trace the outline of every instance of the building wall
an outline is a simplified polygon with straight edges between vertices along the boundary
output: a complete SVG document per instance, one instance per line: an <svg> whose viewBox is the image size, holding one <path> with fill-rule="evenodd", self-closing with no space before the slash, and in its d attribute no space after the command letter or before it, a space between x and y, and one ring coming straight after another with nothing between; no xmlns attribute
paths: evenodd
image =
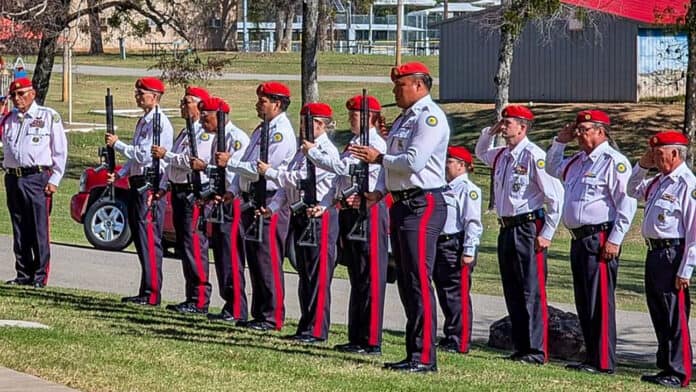
<svg viewBox="0 0 696 392"><path fill-rule="evenodd" d="M532 22L526 26L516 46L512 69L510 92L510 101L577 102L633 102L638 100L637 75L637 23L625 19L603 16L596 20L596 27L586 27L577 31L570 31L565 21L557 23L549 33L543 33ZM440 99L444 101L493 101L495 94L493 80L497 67L500 34L497 30L481 27L475 14L467 17L444 22L441 26L440 59Z"/></svg>

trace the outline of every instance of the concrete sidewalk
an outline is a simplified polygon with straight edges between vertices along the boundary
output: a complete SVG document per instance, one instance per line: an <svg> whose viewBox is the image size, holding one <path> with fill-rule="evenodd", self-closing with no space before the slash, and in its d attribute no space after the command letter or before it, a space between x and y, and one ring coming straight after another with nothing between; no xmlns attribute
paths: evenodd
<svg viewBox="0 0 696 392"><path fill-rule="evenodd" d="M52 259L49 286L84 289L123 295L136 295L138 288L140 269L136 255L132 253L99 251L89 248L53 244L52 249ZM617 353L621 361L635 361L651 364L655 359L656 341L649 316L640 312L618 311L616 316L618 342ZM489 325L507 314L503 298L489 295L473 295L474 316L473 339L483 344L488 340ZM184 298L184 283L180 263L177 259L166 258L163 262L163 283L162 300L170 302L181 302ZM387 288L384 315L384 328L403 332L406 321L396 286L390 284ZM346 324L350 282L336 278L332 283L331 322ZM0 277L3 281L15 277L11 238L7 236L0 236ZM297 293L297 274L286 273L286 314L288 318L298 319L300 314ZM219 307L223 304L217 293L214 267L210 266L213 288L212 306ZM16 386L0 367L0 392L13 389L2 389L7 385ZM574 312L574 305L551 303L555 307ZM51 390L37 384L36 388L27 388L33 390ZM439 314L438 327L442 325L443 318ZM692 321L691 325L692 337L696 330ZM41 381L30 375L26 382L31 379ZM251 287L247 283L248 295Z"/></svg>
<svg viewBox="0 0 696 392"><path fill-rule="evenodd" d="M51 383L30 375L1 367L0 368L0 392L22 392L31 391L54 392L65 392L76 391L76 390L57 384Z"/></svg>

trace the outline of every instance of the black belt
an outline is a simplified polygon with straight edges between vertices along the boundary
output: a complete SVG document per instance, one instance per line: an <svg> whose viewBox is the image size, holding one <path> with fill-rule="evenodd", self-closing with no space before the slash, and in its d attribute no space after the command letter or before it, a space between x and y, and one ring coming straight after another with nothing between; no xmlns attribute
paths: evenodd
<svg viewBox="0 0 696 392"><path fill-rule="evenodd" d="M684 244L684 238L677 238L675 239L646 239L645 242L649 250L657 250L669 248L679 246Z"/></svg>
<svg viewBox="0 0 696 392"><path fill-rule="evenodd" d="M613 223L609 222L599 224L595 225L585 225L578 228L569 229L571 236L574 240L581 239L593 235L597 233L611 230Z"/></svg>
<svg viewBox="0 0 696 392"><path fill-rule="evenodd" d="M428 189L414 188L401 191L390 191L394 203L396 203L416 198L424 195L427 193L439 193L443 191L444 187L439 188Z"/></svg>
<svg viewBox="0 0 696 392"><path fill-rule="evenodd" d="M248 201L252 199L253 198L253 194L249 192L242 192L242 199L243 197L244 201ZM272 197L276 194L277 190L267 190L266 193L266 197L268 198Z"/></svg>
<svg viewBox="0 0 696 392"><path fill-rule="evenodd" d="M18 177L26 176L30 175L37 174L50 169L50 167L46 166L32 166L30 167L4 168L8 174Z"/></svg>
<svg viewBox="0 0 696 392"><path fill-rule="evenodd" d="M458 239L464 236L464 231L460 232L451 234L440 234L437 240L438 243L445 242L455 239Z"/></svg>
<svg viewBox="0 0 696 392"><path fill-rule="evenodd" d="M510 217L501 217L497 219L501 227L506 228L514 227L518 226L534 221L538 219L544 218L545 214L543 209L539 209L526 213Z"/></svg>
<svg viewBox="0 0 696 392"><path fill-rule="evenodd" d="M189 183L176 183L170 182L170 187L172 192L175 193L187 192L191 192L195 189L193 189L193 184Z"/></svg>
<svg viewBox="0 0 696 392"><path fill-rule="evenodd" d="M132 176L129 176L128 179L129 185L131 189L137 189L143 187L146 183L147 185L147 180L145 176L143 175L136 175Z"/></svg>

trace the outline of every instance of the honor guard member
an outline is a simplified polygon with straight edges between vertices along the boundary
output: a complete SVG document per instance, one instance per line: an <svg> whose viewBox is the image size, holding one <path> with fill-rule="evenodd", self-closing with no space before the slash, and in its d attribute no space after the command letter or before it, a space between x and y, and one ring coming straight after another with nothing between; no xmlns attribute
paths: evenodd
<svg viewBox="0 0 696 392"><path fill-rule="evenodd" d="M280 209L265 220L263 227L263 243L248 241L244 243L252 289L251 314L252 320L241 325L258 330L279 330L283 327L285 313L284 302L284 275L282 266L285 253L285 245L289 221L289 209ZM297 148L297 142L292 125L285 112L290 104L290 89L280 82L264 82L257 87L257 96L256 111L259 118L268 122L269 137L269 164L273 167L279 169L285 168L292 159ZM257 167L260 149L260 138L264 127L262 122L252 133L250 144L240 159L230 159L229 154L216 154L217 164L226 164L228 169L238 175L239 190L245 202L253 198L253 185L259 178ZM238 229L243 233L255 220L255 211L250 209L242 213L242 227ZM267 181L267 204L271 199L279 187L274 182Z"/></svg>
<svg viewBox="0 0 696 392"><path fill-rule="evenodd" d="M247 319L247 303L245 291L244 262L244 254L240 229L241 214L240 199L234 196L238 194L237 175L225 169L225 193L223 198L208 205L209 212L204 215L213 218L211 244L215 260L215 267L221 296L225 302L220 314L209 314L208 319L234 322ZM208 151L200 152L199 159L192 159L191 163L194 170L202 171L207 169L209 172L218 169L215 165L215 156L217 149L217 112L222 111L225 115L225 152L230 154L231 159L240 159L249 144L249 137L239 128L234 125L228 119L230 108L229 104L219 97L211 97L202 101L198 105L201 115L201 124L203 128L205 137L211 140Z"/></svg>
<svg viewBox="0 0 696 392"><path fill-rule="evenodd" d="M446 219L447 209L442 193L446 185L445 172L446 153L450 132L445 114L432 100L430 93L432 79L426 66L417 62L410 62L392 68L391 77L394 84L393 91L397 106L403 110L392 126L387 141L387 151L384 155L372 147L352 145L349 150L357 157L369 163L378 163L384 166L384 176L375 193L367 195L372 202L385 193L383 187L393 195L393 205L390 210L390 227L392 248L398 269L397 279L400 296L407 315L406 336L406 359L395 363L386 363L384 368L410 372L424 372L437 371L435 341L437 328L435 295L431 282L435 260L437 239L442 231Z"/></svg>
<svg viewBox="0 0 696 392"><path fill-rule="evenodd" d="M563 199L563 190L559 181L548 175L545 169L546 153L527 138L527 134L532 129L534 114L525 106L509 105L502 112L502 119L493 126L484 128L476 146L476 156L493 170L494 178L494 201L500 227L498 239L498 260L506 305L511 319L514 352L508 359L533 364L545 364L548 360L548 314L546 290L547 264L547 251L559 222ZM504 138L507 146L493 147L494 137L499 134Z"/></svg>
<svg viewBox="0 0 696 392"><path fill-rule="evenodd" d="M142 272L138 295L122 298L122 302L158 306L161 298L162 273L161 269L163 252L161 241L162 226L164 219L164 202L156 196L166 189L166 183L152 184L153 190L145 192L138 191L149 183L145 175L148 168L152 167L153 160L152 155L153 136L155 112L159 112L160 146L171 151L173 136L173 129L169 120L159 106L160 100L166 89L162 81L153 77L144 77L136 80L134 95L136 103L145 113L138 121L131 144L120 141L117 135L105 134L106 144L125 157L127 161L118 172L109 175L109 182L128 175L129 186L128 207L128 221L131 231L134 235L134 242L141 266ZM166 165L162 160L159 171L163 172Z"/></svg>
<svg viewBox="0 0 696 392"><path fill-rule="evenodd" d="M473 172L473 158L465 147L449 146L446 164L446 177L449 183L444 195L447 205L447 219L442 232L437 241L437 250L433 278L439 300L445 319L443 328L444 338L439 341L438 346L445 351L459 353L468 353L471 341L472 325L472 303L470 294L471 274L475 265L478 246L483 229L481 221L481 189L468 179L468 173Z"/></svg>
<svg viewBox="0 0 696 392"><path fill-rule="evenodd" d="M37 288L42 288L47 284L50 266L49 217L52 205L52 196L56 191L64 174L67 157L67 142L60 116L56 111L35 102L36 93L30 80L24 77L12 81L9 87L9 96L15 108L1 120L0 128L5 128L1 138L4 146L4 161L7 201L13 233L13 249L15 256L16 277L6 283L18 285L32 285Z"/></svg>
<svg viewBox="0 0 696 392"><path fill-rule="evenodd" d="M346 261L351 286L348 315L348 343L338 345L333 348L339 351L375 355L381 354L382 323L388 261L387 207L384 201L380 201L367 208L367 217L360 214L360 199L356 193L343 196L354 185L351 170L352 165L359 165L361 161L352 156L348 148L337 158L323 152L317 148L309 148L307 157L318 167L337 175L330 192L335 200L340 200L340 209L338 218L342 257ZM382 153L386 153L386 144L378 129L384 128L380 102L374 97L367 95L369 144ZM363 96L358 94L346 102L349 122L353 136L348 145L360 144L361 125L360 120ZM370 164L368 169L369 181L369 191L374 191L382 168L379 164ZM360 219L364 219L365 240L354 239L350 234Z"/></svg>
<svg viewBox="0 0 696 392"><path fill-rule="evenodd" d="M208 257L208 239L205 231L198 230L198 221L202 211L201 205L194 198L194 189L191 181L190 154L190 139L185 126L173 142L172 150L168 151L163 147L152 145L153 156L162 160L167 164L163 181L169 181L171 193L172 217L175 230L177 252L181 258L185 284L185 301L175 305L167 305L166 309L181 313L207 313L210 298L211 286L208 277L209 264ZM198 103L210 97L205 89L193 86L188 86L180 102L181 118L190 119L194 130L197 152L205 161L210 161L212 137L204 132L200 123L200 113L198 109ZM208 184L208 179L201 173L201 183Z"/></svg>
<svg viewBox="0 0 696 392"><path fill-rule="evenodd" d="M334 195L330 192L335 177L334 173L315 167L315 181L317 205L293 212L290 223L290 230L294 234L298 276L298 291L301 314L296 333L290 338L303 343L316 343L325 341L328 337L330 322L330 287L335 265L338 217L336 209L332 206ZM279 186L279 190L266 208L260 211L268 216L282 209L290 210L291 206L301 201L303 196L300 189L301 181L307 179L307 161L305 156L310 149L316 149L315 154L322 154L321 160L339 160L339 152L329 138L327 132L333 132L335 126L331 107L323 102L305 104L301 111L301 128L304 129L305 115L309 113L313 118L314 144L305 140L297 151L292 161L284 168L276 169L263 162L258 162L258 172ZM298 243L313 226L314 231L309 231L309 236L315 239L315 246L305 246ZM317 218L315 226L310 225L309 218Z"/></svg>
<svg viewBox="0 0 696 392"><path fill-rule="evenodd" d="M570 255L576 306L586 346L586 359L583 363L567 365L569 369L592 373L613 373L615 368L616 327L615 322L615 289L620 245L629 228L636 209L636 200L627 194L627 183L632 171L627 158L609 145L609 134L610 120L606 113L595 109L578 113L575 123L566 125L555 138L547 153L547 172L563 182L565 189L564 209L562 216L563 224L570 230L572 238ZM576 137L581 151L564 160L563 153L566 145Z"/></svg>
<svg viewBox="0 0 696 392"><path fill-rule="evenodd" d="M634 167L627 186L629 195L646 202L641 231L648 246L645 270L645 289L649 311L658 341L657 366L661 371L654 375L641 376L642 381L675 388L688 386L691 378L692 368L692 353L689 329L689 315L690 311L689 282L696 260L696 178L684 161L688 151L689 140L682 132L666 131L657 134L649 139L650 147ZM654 168L658 169L658 175L646 179L648 171Z"/></svg>

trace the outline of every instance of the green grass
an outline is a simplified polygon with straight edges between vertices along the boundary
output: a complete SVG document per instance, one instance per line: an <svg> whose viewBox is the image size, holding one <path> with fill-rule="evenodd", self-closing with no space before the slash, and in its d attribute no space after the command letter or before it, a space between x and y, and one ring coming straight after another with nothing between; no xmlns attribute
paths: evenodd
<svg viewBox="0 0 696 392"><path fill-rule="evenodd" d="M385 331L382 357L366 357L335 352L330 347L347 339L345 326L333 326L328 344L314 346L297 345L282 339L283 334L294 332L296 325L290 322L283 331L264 334L210 322L202 318L178 316L159 308L139 308L120 304L114 295L69 289L34 290L0 286L0 314L5 318L38 321L51 326L50 330L35 330L4 328L0 337L0 365L5 366L84 391L178 391L281 390L285 391L454 390L536 391L543 390L630 391L657 390L639 382L640 366L623 363L617 376L592 376L564 370L560 362L541 367L512 363L502 359L503 354L476 344L467 356L443 353L438 358L439 373L435 375L404 375L381 369L383 361L396 361L403 357L403 335L397 332Z"/></svg>
<svg viewBox="0 0 696 392"><path fill-rule="evenodd" d="M225 72L244 73L285 74L300 74L300 53L246 53L224 52L199 52L199 56L204 62L209 57L228 58L235 59L229 66L225 67ZM319 52L318 71L320 75L355 75L388 76L391 68L395 62L395 56L379 55L349 55L330 52ZM107 54L96 56L84 54L75 54L73 62L74 66L89 65L118 67L149 68L157 63L158 57L143 53L128 54L126 60L121 60L118 54ZM426 64L431 71L433 76L439 76L438 56L414 56L404 55L401 62L414 61L420 61ZM55 64L62 64L62 56L58 55L55 59ZM29 63L35 62L35 57L29 56L24 59Z"/></svg>

